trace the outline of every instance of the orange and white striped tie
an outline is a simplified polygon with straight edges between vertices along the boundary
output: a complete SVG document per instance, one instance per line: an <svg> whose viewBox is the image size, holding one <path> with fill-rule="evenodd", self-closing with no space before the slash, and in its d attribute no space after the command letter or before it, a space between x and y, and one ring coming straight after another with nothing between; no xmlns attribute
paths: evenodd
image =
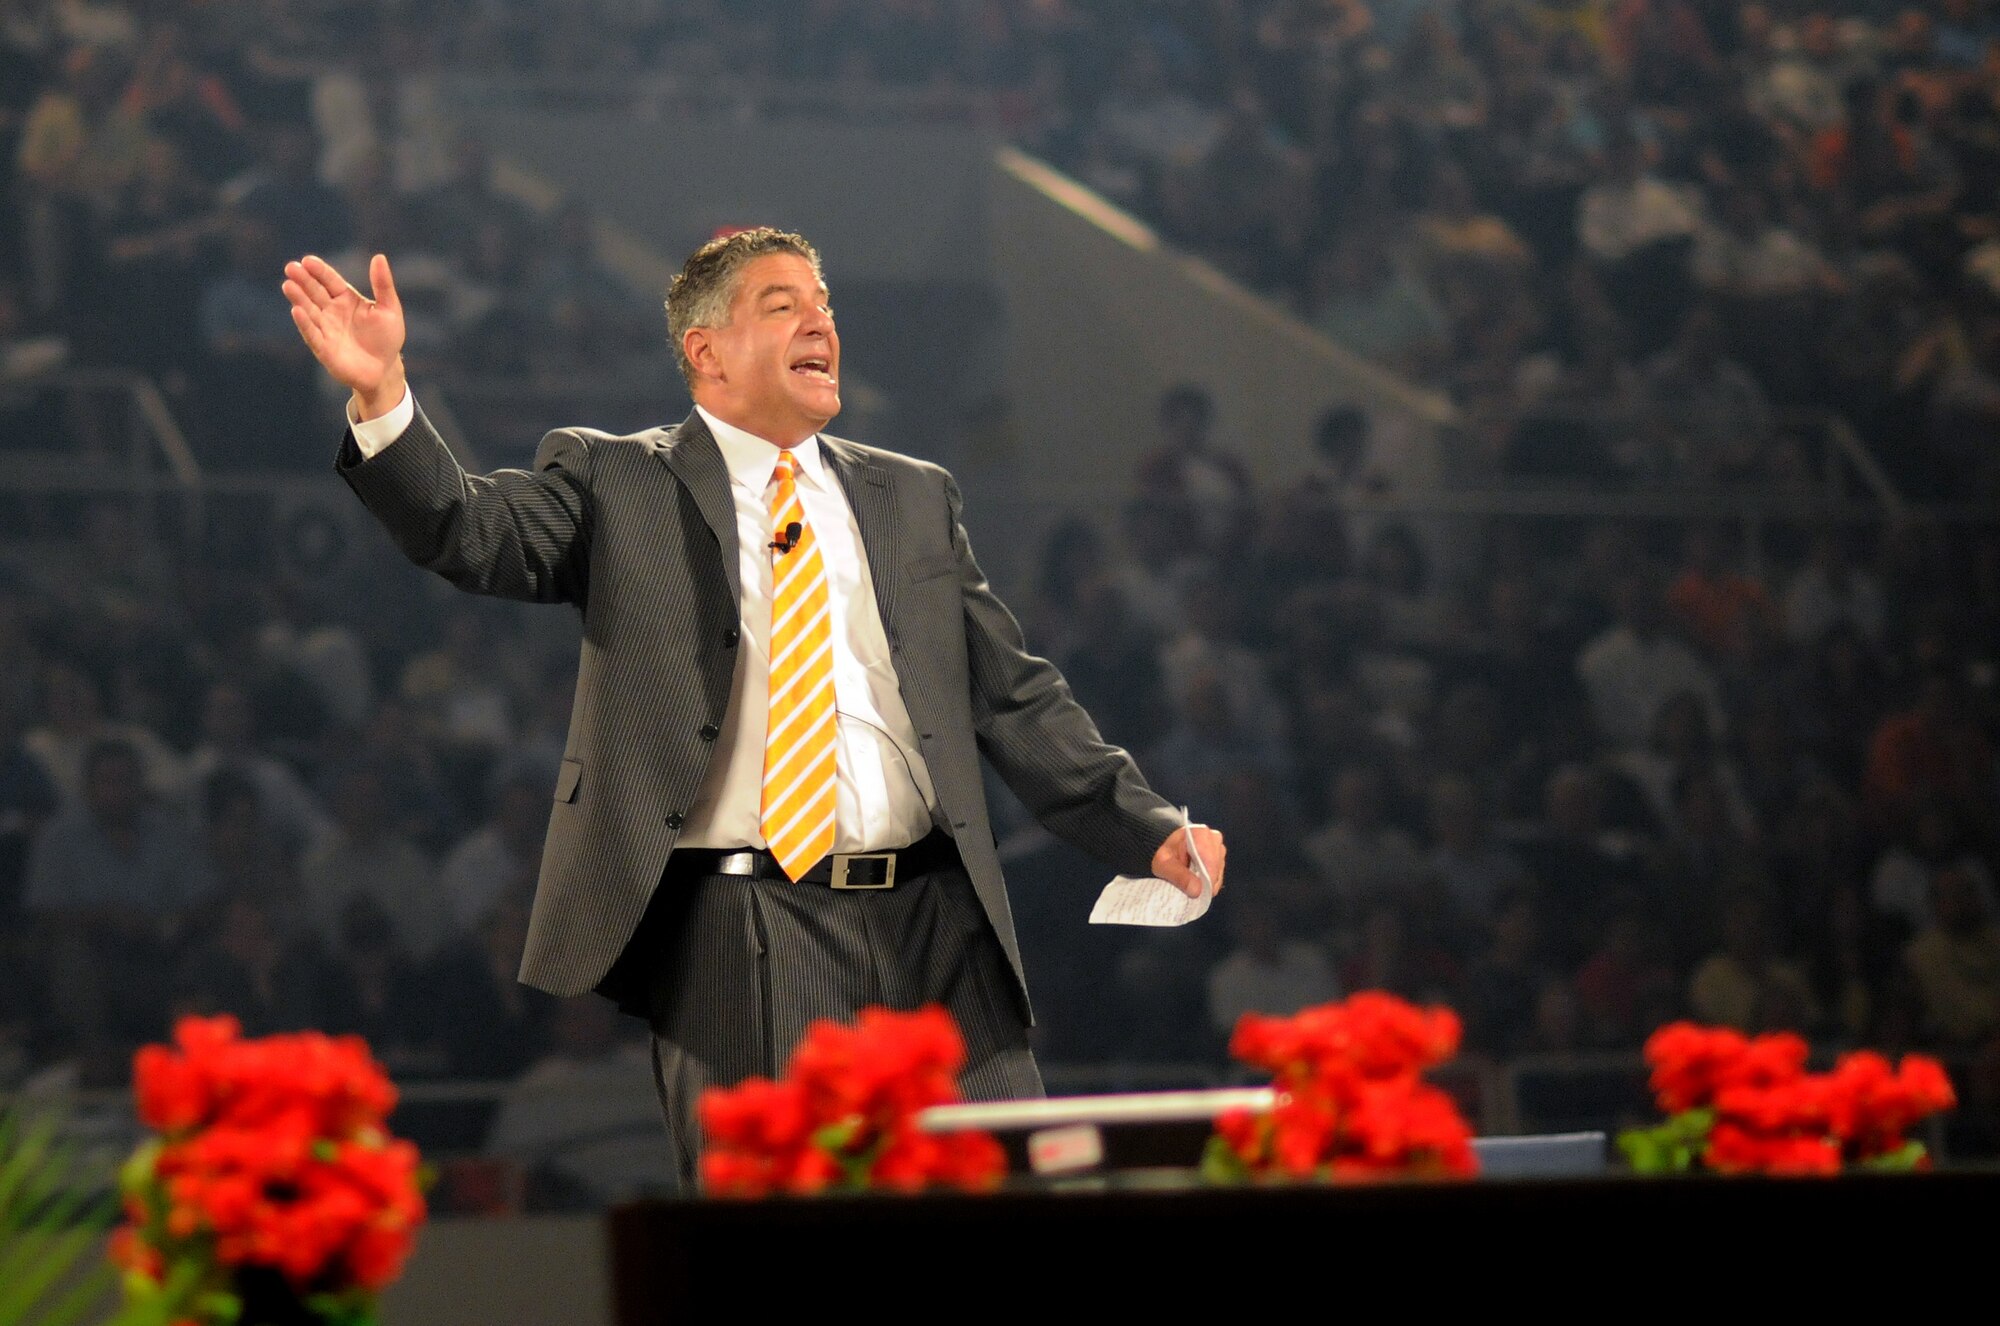
<svg viewBox="0 0 2000 1326"><path fill-rule="evenodd" d="M779 455L770 510L777 540L796 522L800 537L774 556L768 719L761 801L761 826L769 851L794 882L833 849L836 814L836 736L829 592L821 553L796 490L797 462L789 449Z"/></svg>

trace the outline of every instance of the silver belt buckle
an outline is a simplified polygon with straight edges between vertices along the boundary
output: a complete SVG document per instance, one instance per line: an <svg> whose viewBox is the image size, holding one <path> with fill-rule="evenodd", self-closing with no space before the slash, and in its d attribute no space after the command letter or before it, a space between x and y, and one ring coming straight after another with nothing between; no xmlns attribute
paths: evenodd
<svg viewBox="0 0 2000 1326"><path fill-rule="evenodd" d="M895 882L896 854L892 852L835 854L832 859L830 886L835 889L862 890L877 890L893 888ZM850 862L880 859L885 862L885 872L883 881L879 883L849 883L847 879Z"/></svg>

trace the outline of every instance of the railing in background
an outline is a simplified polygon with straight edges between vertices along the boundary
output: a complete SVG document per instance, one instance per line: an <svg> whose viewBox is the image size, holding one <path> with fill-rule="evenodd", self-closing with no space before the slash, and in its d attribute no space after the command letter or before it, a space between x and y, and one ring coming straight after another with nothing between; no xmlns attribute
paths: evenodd
<svg viewBox="0 0 2000 1326"><path fill-rule="evenodd" d="M641 120L664 121L715 117L718 113L745 119L804 117L848 123L948 123L996 126L1000 123L999 100L992 94L971 88L897 87L851 81L784 78L732 74L725 78L670 73L579 79L570 74L446 72L439 81L449 104L462 111L485 107L555 111L616 112Z"/></svg>
<svg viewBox="0 0 2000 1326"><path fill-rule="evenodd" d="M1 384L8 395L24 402L51 395L68 427L58 438L0 438L5 455L0 491L29 494L49 493L138 492L167 495L179 505L184 529L201 529L207 485L203 468L156 382L141 372L104 368L64 368ZM141 534L152 536L156 506L145 503L135 514Z"/></svg>

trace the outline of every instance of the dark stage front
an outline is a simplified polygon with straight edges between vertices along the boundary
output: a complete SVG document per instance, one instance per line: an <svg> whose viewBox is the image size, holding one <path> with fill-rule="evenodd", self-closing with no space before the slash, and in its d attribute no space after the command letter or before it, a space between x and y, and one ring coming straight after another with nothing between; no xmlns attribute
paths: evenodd
<svg viewBox="0 0 2000 1326"><path fill-rule="evenodd" d="M1176 1187L1090 1191L1010 1191L987 1196L882 1197L639 1203L614 1211L610 1228L618 1321L628 1326L687 1318L690 1311L817 1307L861 1319L886 1308L895 1320L987 1315L993 1309L1085 1310L1188 1309L1221 1301L1246 1306L1307 1298L1323 1307L1399 1304L1430 1309L1455 1300L1492 1307L1496 1291L1536 1306L1588 1300L1626 1312L1643 1304L1705 1299L1715 1311L1748 1289L1758 1297L1882 1284L1918 1289L1950 1262L1951 1229L2000 1199L2000 1171L1954 1171L1919 1175L1854 1175L1833 1179L1700 1178L1485 1181L1248 1189Z"/></svg>

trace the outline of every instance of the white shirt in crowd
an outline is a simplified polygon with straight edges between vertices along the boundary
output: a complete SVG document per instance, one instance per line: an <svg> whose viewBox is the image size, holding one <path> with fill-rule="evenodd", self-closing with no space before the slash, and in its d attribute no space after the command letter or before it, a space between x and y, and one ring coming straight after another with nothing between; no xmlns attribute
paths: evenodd
<svg viewBox="0 0 2000 1326"><path fill-rule="evenodd" d="M826 464L815 435L793 449L798 468L797 489L826 568L832 621L837 743L836 853L879 850L909 845L930 832L935 793L894 671L859 530L838 480ZM714 758L678 842L681 847L766 847L760 824L763 747L767 718L771 603L774 579L770 501L779 448L696 407L722 451L737 517L741 632L729 705L720 723ZM414 398L408 391L397 407L378 419L351 423L358 449L371 459L401 435L414 417Z"/></svg>
<svg viewBox="0 0 2000 1326"><path fill-rule="evenodd" d="M1324 953L1315 945L1298 939L1280 942L1272 962L1264 962L1244 948L1232 952L1211 970L1208 980L1210 1024L1219 1031L1230 1031L1244 1012L1286 1016L1339 997L1340 991L1337 979Z"/></svg>
<svg viewBox="0 0 2000 1326"><path fill-rule="evenodd" d="M1878 582L1869 574L1850 569L1837 585L1822 567L1808 566L1797 575L1786 594L1784 609L1787 635L1795 644L1814 646L1835 623L1847 622L1867 641L1880 643L1884 628L1886 610Z"/></svg>
<svg viewBox="0 0 2000 1326"><path fill-rule="evenodd" d="M1616 746L1643 746L1650 740L1654 719L1660 705L1680 691L1693 691L1708 709L1711 732L1720 737L1726 729L1717 678L1691 648L1663 632L1642 638L1628 626L1620 625L1603 632L1582 650L1575 669L1588 695L1601 739Z"/></svg>
<svg viewBox="0 0 2000 1326"><path fill-rule="evenodd" d="M1688 186L1670 183L1645 174L1628 183L1608 182L1586 188L1579 202L1578 237L1591 256L1612 263L1659 241L1695 235L1702 219L1698 194Z"/></svg>

